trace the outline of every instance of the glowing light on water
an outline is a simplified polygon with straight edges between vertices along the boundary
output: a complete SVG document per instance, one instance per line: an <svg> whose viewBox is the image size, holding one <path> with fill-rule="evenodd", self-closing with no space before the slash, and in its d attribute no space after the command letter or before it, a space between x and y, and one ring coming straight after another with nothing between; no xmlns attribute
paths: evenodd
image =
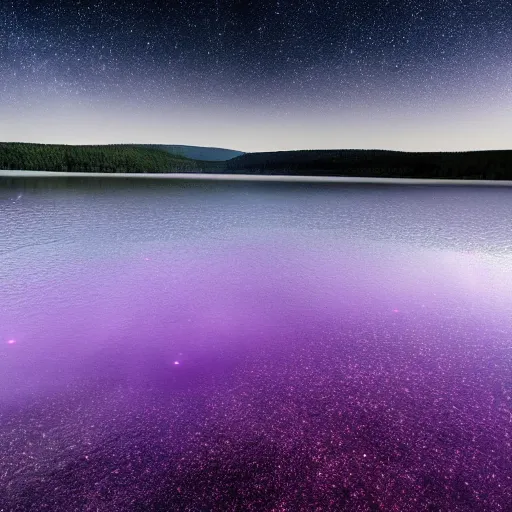
<svg viewBox="0 0 512 512"><path fill-rule="evenodd" d="M9 339L7 342L7 344L12 345L16 344L16 340L12 339Z"/></svg>

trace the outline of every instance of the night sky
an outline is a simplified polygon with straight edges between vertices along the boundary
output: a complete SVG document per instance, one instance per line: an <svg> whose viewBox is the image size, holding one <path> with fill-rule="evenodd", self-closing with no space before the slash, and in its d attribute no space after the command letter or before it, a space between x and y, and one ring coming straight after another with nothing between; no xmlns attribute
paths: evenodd
<svg viewBox="0 0 512 512"><path fill-rule="evenodd" d="M1 0L0 5L0 140L75 144L129 142L204 145L254 151L312 148L373 148L415 150L509 149L512 131L512 5L509 0L320 0L220 0L198 1Z"/></svg>

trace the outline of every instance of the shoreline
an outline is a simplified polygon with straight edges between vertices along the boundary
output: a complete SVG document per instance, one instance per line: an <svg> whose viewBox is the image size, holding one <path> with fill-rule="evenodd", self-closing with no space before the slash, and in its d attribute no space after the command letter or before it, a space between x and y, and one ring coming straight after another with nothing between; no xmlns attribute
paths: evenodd
<svg viewBox="0 0 512 512"><path fill-rule="evenodd" d="M406 185L444 185L512 187L512 180L477 180L451 179L399 178L346 177L312 176L267 175L247 174L223 174L201 173L97 173L34 171L12 170L0 170L0 178L102 178L108 179L117 178L133 178L165 180L169 179L231 181L250 181L324 183L395 184Z"/></svg>

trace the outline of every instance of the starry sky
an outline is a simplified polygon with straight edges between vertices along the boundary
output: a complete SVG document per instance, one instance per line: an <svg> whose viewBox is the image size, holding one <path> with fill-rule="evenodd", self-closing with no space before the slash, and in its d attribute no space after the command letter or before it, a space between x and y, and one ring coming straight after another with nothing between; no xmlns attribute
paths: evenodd
<svg viewBox="0 0 512 512"><path fill-rule="evenodd" d="M435 151L511 148L512 123L512 5L509 0L159 0L148 1L54 0L1 0L0 5L0 140L70 144L135 143L185 144L224 147L246 151L263 151L317 148L368 148Z"/></svg>

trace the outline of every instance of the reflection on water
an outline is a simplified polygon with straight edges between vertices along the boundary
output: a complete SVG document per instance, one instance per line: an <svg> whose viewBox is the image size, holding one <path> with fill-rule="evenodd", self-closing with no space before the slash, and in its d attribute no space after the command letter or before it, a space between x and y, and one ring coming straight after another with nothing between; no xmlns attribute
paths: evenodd
<svg viewBox="0 0 512 512"><path fill-rule="evenodd" d="M51 186L27 180L0 191L0 281L2 288L0 317L0 503L7 510L448 510L506 510L512 500L512 332L510 291L512 287L512 204L509 189L274 183L186 182L161 183L130 181L115 184L84 179L82 183L54 180Z"/></svg>

